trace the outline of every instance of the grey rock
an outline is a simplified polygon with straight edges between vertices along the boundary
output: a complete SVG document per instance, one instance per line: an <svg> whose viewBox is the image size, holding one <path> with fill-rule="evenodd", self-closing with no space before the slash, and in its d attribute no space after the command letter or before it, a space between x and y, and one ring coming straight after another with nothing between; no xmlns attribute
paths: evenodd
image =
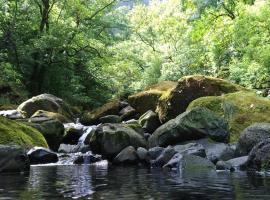
<svg viewBox="0 0 270 200"><path fill-rule="evenodd" d="M58 157L57 154L48 149L41 147L35 147L31 149L30 149L28 153L27 154L29 158L30 162L30 164L41 164L52 163L56 163L58 161Z"/></svg>
<svg viewBox="0 0 270 200"><path fill-rule="evenodd" d="M234 169L231 164L225 161L218 161L216 164L216 170L220 170L233 171Z"/></svg>
<svg viewBox="0 0 270 200"><path fill-rule="evenodd" d="M151 166L156 167L162 167L167 163L168 163L173 156L177 153L173 147L169 146L165 148L162 152L155 160L151 161Z"/></svg>
<svg viewBox="0 0 270 200"><path fill-rule="evenodd" d="M245 170L247 167L248 156L241 156L243 157L239 157L231 159L227 161L226 162L230 164L233 168L235 170Z"/></svg>
<svg viewBox="0 0 270 200"><path fill-rule="evenodd" d="M162 124L160 123L158 115L154 112L150 110L148 111L139 118L139 122L145 131L145 132L152 133Z"/></svg>
<svg viewBox="0 0 270 200"><path fill-rule="evenodd" d="M148 162L149 161L149 157L147 149L140 147L137 149L137 154L141 162L142 161Z"/></svg>
<svg viewBox="0 0 270 200"><path fill-rule="evenodd" d="M151 160L154 160L159 157L164 150L166 148L160 147L154 147L150 149L149 148L148 153L149 155Z"/></svg>
<svg viewBox="0 0 270 200"><path fill-rule="evenodd" d="M102 117L98 120L102 123L120 123L122 120L120 116L114 115L108 115L106 116Z"/></svg>
<svg viewBox="0 0 270 200"><path fill-rule="evenodd" d="M176 144L180 142L208 137L216 141L227 142L229 137L228 124L225 120L206 108L200 107L195 108L185 112L173 119L164 124L157 129L152 135L149 139L149 147L159 146L166 147L166 146Z"/></svg>
<svg viewBox="0 0 270 200"><path fill-rule="evenodd" d="M135 149L133 146L129 146L124 149L114 158L113 163L118 164L134 164L138 163L139 159Z"/></svg>
<svg viewBox="0 0 270 200"><path fill-rule="evenodd" d="M189 144L181 145L175 145L174 147L175 151L181 154L195 155L198 156L202 157L206 157L205 147L204 149L203 145L196 143L187 143Z"/></svg>
<svg viewBox="0 0 270 200"><path fill-rule="evenodd" d="M90 146L88 145L80 144L74 145L64 144L60 144L60 146L58 150L59 153L75 153L80 152L85 153L89 151L90 151Z"/></svg>
<svg viewBox="0 0 270 200"><path fill-rule="evenodd" d="M256 145L262 141L267 140L265 139L270 139L270 123L256 123L248 127L242 132L239 140L237 144L236 151L237 155L242 156L248 155L252 148Z"/></svg>

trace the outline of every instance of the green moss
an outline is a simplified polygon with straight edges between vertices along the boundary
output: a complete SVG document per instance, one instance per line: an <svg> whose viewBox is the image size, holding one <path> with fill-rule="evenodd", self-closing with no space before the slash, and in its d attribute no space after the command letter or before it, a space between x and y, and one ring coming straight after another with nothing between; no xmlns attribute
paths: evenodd
<svg viewBox="0 0 270 200"><path fill-rule="evenodd" d="M139 114L143 114L149 110L155 111L160 97L164 95L169 93L169 91L173 89L176 85L176 83L174 82L168 81L164 81L157 84L146 88L146 90L133 95L129 96L128 100L132 107L134 107Z"/></svg>
<svg viewBox="0 0 270 200"><path fill-rule="evenodd" d="M65 116L59 113L50 112L48 111L38 110L38 111L34 113L31 117L31 118L40 117L48 117L46 118L57 120L63 123L68 123L73 122ZM31 122L31 119L30 120Z"/></svg>
<svg viewBox="0 0 270 200"><path fill-rule="evenodd" d="M183 77L178 81L177 86L173 89L167 92L163 93L158 102L157 111L159 115L160 121L165 122L174 118L185 111L189 104L189 103L198 98L206 96L218 96L229 93L240 91L246 91L248 90L238 85L234 84L222 79L211 77L199 75L194 75L192 76L187 76Z"/></svg>
<svg viewBox="0 0 270 200"><path fill-rule="evenodd" d="M47 143L45 139L41 133L35 129L21 123L10 120L3 117L0 117L0 144L9 145L15 144L17 145L24 146L28 148L35 146L37 146L48 147Z"/></svg>
<svg viewBox="0 0 270 200"><path fill-rule="evenodd" d="M215 112L221 116L227 119L229 123L231 136L229 141L234 142L238 140L241 132L247 127L254 123L261 122L270 122L270 99L260 97L253 93L249 92L235 92L237 93L232 93L224 95L217 97L203 97L195 100L189 105L187 111L195 107L206 107L211 110Z"/></svg>

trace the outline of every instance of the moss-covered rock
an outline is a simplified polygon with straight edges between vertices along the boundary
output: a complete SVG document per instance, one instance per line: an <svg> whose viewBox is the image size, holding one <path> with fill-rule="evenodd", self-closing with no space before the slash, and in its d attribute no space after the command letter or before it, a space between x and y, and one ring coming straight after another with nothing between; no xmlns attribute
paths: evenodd
<svg viewBox="0 0 270 200"><path fill-rule="evenodd" d="M148 111L148 110L152 110L155 111L159 98L163 95L165 95L176 86L176 82L167 81L163 81L146 89L146 90L130 96L128 97L128 101L133 108L141 115Z"/></svg>
<svg viewBox="0 0 270 200"><path fill-rule="evenodd" d="M85 112L80 120L81 123L85 125L91 125L100 123L99 119L102 117L109 115L118 115L120 111L121 107L121 102L118 100L114 100L112 101L107 103L100 107L89 112Z"/></svg>
<svg viewBox="0 0 270 200"><path fill-rule="evenodd" d="M42 94L31 98L19 105L20 106L16 109L26 118L28 118L32 116L33 114L39 110L49 111L50 112L59 113L69 118L72 118L73 114L70 108L69 109L70 106L61 99L53 95L49 94Z"/></svg>
<svg viewBox="0 0 270 200"><path fill-rule="evenodd" d="M216 97L212 96L208 97L203 97L195 100L188 106L187 110L191 110L195 107L205 107L222 116L228 121L230 130L230 141L234 142L238 140L242 131L246 128L252 124L256 123L265 122L270 122L270 101L269 99L257 96L255 93L249 92L245 92L241 91L243 92L238 92L224 95Z"/></svg>
<svg viewBox="0 0 270 200"><path fill-rule="evenodd" d="M28 148L35 146L37 146L48 147L47 143L45 139L41 133L37 130L31 127L21 123L7 119L3 117L0 117L0 144L7 145L19 145Z"/></svg>
<svg viewBox="0 0 270 200"><path fill-rule="evenodd" d="M185 111L189 104L194 100L201 97L208 96L220 96L220 95L239 91L246 90L246 89L238 85L234 84L222 79L205 76L199 75L195 75L193 76L189 76L183 77L178 81L177 85L174 89L169 92L163 94L159 99L158 105L156 111L158 112L160 120L164 122L174 118Z"/></svg>

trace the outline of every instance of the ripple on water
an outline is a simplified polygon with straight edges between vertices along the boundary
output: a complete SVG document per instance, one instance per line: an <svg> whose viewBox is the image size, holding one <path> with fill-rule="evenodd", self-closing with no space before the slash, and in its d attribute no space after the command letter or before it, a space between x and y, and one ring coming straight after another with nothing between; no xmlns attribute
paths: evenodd
<svg viewBox="0 0 270 200"><path fill-rule="evenodd" d="M142 200L147 199L198 199L202 200L211 199L229 200L232 199L247 199L266 200L270 199L270 177L264 174L248 174L244 172L231 173L227 172L218 172L214 171L185 173L169 172L158 169L151 169L139 167L109 167L107 163L102 162L94 166L84 165L65 165L37 166L31 167L29 174L4 174L0 175L0 200L5 199L88 199L120 199L131 200L138 199Z"/></svg>

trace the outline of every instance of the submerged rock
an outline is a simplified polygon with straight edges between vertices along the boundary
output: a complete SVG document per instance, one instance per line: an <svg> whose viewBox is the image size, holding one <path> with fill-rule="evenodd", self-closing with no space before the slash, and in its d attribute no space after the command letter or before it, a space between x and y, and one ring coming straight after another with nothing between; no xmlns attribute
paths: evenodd
<svg viewBox="0 0 270 200"><path fill-rule="evenodd" d="M30 166L29 158L28 157L26 153L25 149L19 146L14 146L16 145L10 146L4 145L0 145L0 173L5 172L21 172L29 170Z"/></svg>
<svg viewBox="0 0 270 200"><path fill-rule="evenodd" d="M208 137L216 141L220 141L224 142L228 141L229 135L227 122L222 118L218 116L207 108L198 107L186 112L171 120L161 126L153 133L149 139L149 143L150 147L159 146L165 147L171 145L189 140L198 139Z"/></svg>
<svg viewBox="0 0 270 200"><path fill-rule="evenodd" d="M180 114L186 111L186 109L191 102L196 99L201 97L210 96L219 96L225 94L239 91L246 90L246 89L238 85L229 82L225 80L212 77L197 75L192 76L187 76L183 77L178 81L177 86L170 91L162 95L159 100L157 111L159 115L160 120L163 122L170 120L174 118Z"/></svg>
<svg viewBox="0 0 270 200"><path fill-rule="evenodd" d="M58 158L57 154L48 149L40 147L35 147L31 149L30 149L28 153L27 154L29 158L30 162L30 164L39 164L54 163L58 162Z"/></svg>
<svg viewBox="0 0 270 200"><path fill-rule="evenodd" d="M270 139L270 123L256 123L248 127L242 132L239 140L237 144L237 148L236 150L237 154L242 156L250 154L249 153L253 147L262 141L267 140L265 139Z"/></svg>
<svg viewBox="0 0 270 200"><path fill-rule="evenodd" d="M260 97L253 93L249 92L235 92L237 93L232 93L217 97L204 97L197 99L190 104L187 110L191 110L196 107L206 107L214 112L220 116L225 117L229 124L230 130L230 142L237 142L239 138L242 131L249 126L255 123L259 123L264 122L270 123L270 100L266 98Z"/></svg>
<svg viewBox="0 0 270 200"><path fill-rule="evenodd" d="M142 127L145 131L145 132L149 133L153 133L161 124L160 122L157 114L150 110L148 111L139 118L139 122Z"/></svg>
<svg viewBox="0 0 270 200"><path fill-rule="evenodd" d="M53 95L49 94L42 94L37 96L36 96L22 103L17 109L25 118L30 118L33 114L39 110L42 110L51 112L55 113L59 113L67 117L67 118L71 118L73 114L72 113L68 105L61 99Z"/></svg>
<svg viewBox="0 0 270 200"><path fill-rule="evenodd" d="M146 141L145 140L142 136L132 129L127 127L123 124L103 124L105 125L100 125L97 129L91 136L89 142L91 149L94 153L97 153L102 155L110 159L111 158L115 157L118 153L126 147L131 146L136 147L134 148L142 147L146 147L147 145Z"/></svg>
<svg viewBox="0 0 270 200"><path fill-rule="evenodd" d="M133 146L129 146L124 149L114 158L113 163L118 164L134 164L138 163L139 159L138 154L137 156L136 150Z"/></svg>

